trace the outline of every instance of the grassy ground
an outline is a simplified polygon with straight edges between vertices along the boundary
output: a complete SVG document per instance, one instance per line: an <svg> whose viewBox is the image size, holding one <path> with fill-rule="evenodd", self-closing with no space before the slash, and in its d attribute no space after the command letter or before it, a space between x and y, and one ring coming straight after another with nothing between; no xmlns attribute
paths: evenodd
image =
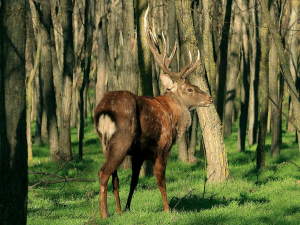
<svg viewBox="0 0 300 225"><path fill-rule="evenodd" d="M200 159L197 164L185 164L177 161L177 145L172 149L172 153L169 159L166 172L168 197L172 213L164 213L161 197L154 177L148 178L141 178L134 194L131 206L131 211L119 216L116 212L116 205L110 181L108 188L108 219L100 220L99 195L99 182L73 182L34 186L28 193L28 224L94 224L227 224L300 224L300 169L292 164L280 164L290 161L300 165L298 144L294 142L294 134L283 133L283 142L280 158L271 158L269 153L271 138L269 133L266 142L267 146L266 159L267 167L259 171L255 169L255 146L248 147L247 152L241 153L236 152L237 138L236 126L234 134L225 139L228 156L230 175L230 180L220 185L206 185L204 190L204 159ZM93 124L87 124L84 142L84 157L82 161L76 160L70 162L56 175L69 177L97 179L97 173L104 161L104 157L101 151L99 139L93 130ZM49 161L49 149L47 144L43 146L33 146L33 161L29 163L29 171L53 173L64 165ZM125 206L130 185L131 171L119 169L121 206ZM75 128L72 132L72 139L73 153L78 154L77 130ZM29 182L38 182L48 175L29 174ZM59 179L55 176L52 180Z"/></svg>

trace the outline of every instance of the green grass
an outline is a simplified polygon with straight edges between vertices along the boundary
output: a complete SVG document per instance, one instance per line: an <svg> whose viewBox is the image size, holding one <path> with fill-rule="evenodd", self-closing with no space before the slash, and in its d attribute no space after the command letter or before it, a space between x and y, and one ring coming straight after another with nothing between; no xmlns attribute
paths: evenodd
<svg viewBox="0 0 300 225"><path fill-rule="evenodd" d="M36 186L28 192L28 224L94 224L228 224L299 224L300 218L300 200L299 196L300 186L300 169L291 164L277 165L283 162L290 161L300 165L298 144L294 142L294 134L288 133L283 133L283 143L280 157L270 158L270 152L271 137L269 133L266 142L266 168L255 170L255 152L256 146L247 147L246 151L242 153L236 152L237 138L237 124L234 124L234 133L225 139L230 171L230 180L219 185L207 184L204 193L204 159L200 158L199 162L195 164L184 164L177 160L177 146L173 147L166 171L168 197L172 213L164 213L160 194L154 177L140 179L132 200L131 211L120 216L116 212L116 205L110 180L108 187L108 219L100 220L99 195L99 182L75 182L44 185ZM101 150L100 143L92 125L87 122L83 150L84 156L82 162L76 159L68 163L66 167L57 174L61 176L83 178L97 179L97 173L104 161L104 157ZM63 165L49 160L49 146L45 143L42 147L33 145L33 161L29 163L29 171L53 173ZM121 206L125 206L129 190L131 175L131 170L119 169ZM78 154L77 129L72 129L72 148L74 155ZM29 182L38 182L47 176L29 174Z"/></svg>

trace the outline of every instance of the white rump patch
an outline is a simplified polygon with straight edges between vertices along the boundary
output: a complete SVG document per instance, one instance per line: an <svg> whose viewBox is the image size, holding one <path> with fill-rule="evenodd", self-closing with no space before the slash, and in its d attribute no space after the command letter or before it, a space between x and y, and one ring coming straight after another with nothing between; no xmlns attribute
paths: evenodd
<svg viewBox="0 0 300 225"><path fill-rule="evenodd" d="M101 134L103 136L105 144L112 136L115 133L116 129L116 125L108 115L101 115L98 122L98 130Z"/></svg>

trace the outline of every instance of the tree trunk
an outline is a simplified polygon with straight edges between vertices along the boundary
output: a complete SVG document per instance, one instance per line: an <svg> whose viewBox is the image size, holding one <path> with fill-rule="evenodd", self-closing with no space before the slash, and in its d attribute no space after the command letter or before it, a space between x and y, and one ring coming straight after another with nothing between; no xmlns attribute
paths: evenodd
<svg viewBox="0 0 300 225"><path fill-rule="evenodd" d="M269 101L268 97L269 93L269 61L268 30L266 25L264 22L261 32L261 49L262 53L261 60L261 66L260 81L261 89L260 87L261 92L261 96L260 115L258 140L256 152L256 168L260 168L265 166L265 142L267 130L268 109L269 105ZM262 12L263 15L266 12Z"/></svg>
<svg viewBox="0 0 300 225"><path fill-rule="evenodd" d="M144 25L143 21L145 12L146 12L147 6L147 2L145 1L140 0L136 2L137 16L136 20L138 24L137 25L137 36L138 58L140 75L139 92L138 94L141 95L153 96L152 77L152 76L151 53L147 43L143 27ZM153 163L147 160L143 163L140 174L142 176L149 176L153 174Z"/></svg>
<svg viewBox="0 0 300 225"><path fill-rule="evenodd" d="M299 133L300 129L300 108L299 93L297 89L296 90L295 82L293 79L287 59L282 42L279 35L278 30L277 24L274 23L269 11L268 10L268 6L267 1L262 1L262 8L263 10L262 17L265 24L269 29L273 40L275 44L281 67L281 68L283 72L283 76L292 94L291 95L293 111L295 127L296 125L298 132L299 152L300 150L300 137Z"/></svg>
<svg viewBox="0 0 300 225"><path fill-rule="evenodd" d="M242 45L241 49L242 53L242 61L243 65L242 66L243 70L242 72L243 76L242 76L241 99L241 109L239 125L238 142L237 150L240 151L245 151L246 132L247 128L248 117L249 97L249 82L250 68L249 45L249 39L246 24L249 24L249 10L246 10L247 7L242 0L239 1L239 6L243 12L241 17L242 21L242 31L243 29L242 38Z"/></svg>
<svg viewBox="0 0 300 225"><path fill-rule="evenodd" d="M0 14L0 107L0 186L0 220L2 224L26 224L27 216L28 168L27 157L26 124L26 114L25 59L26 35L26 7L29 7L24 0L17 0L13 1L1 1Z"/></svg>
<svg viewBox="0 0 300 225"><path fill-rule="evenodd" d="M226 96L226 85L227 75L228 55L229 34L230 30L231 18L232 0L227 0L226 7L224 22L221 34L220 53L219 77L218 90L218 95L217 110L221 121L223 121L224 107L224 100L225 100L224 96ZM230 81L234 83L236 82L234 81Z"/></svg>
<svg viewBox="0 0 300 225"><path fill-rule="evenodd" d="M60 126L60 139L61 159L66 160L72 156L71 144L70 125L70 116L72 95L73 75L73 61L74 53L73 44L72 21L72 10L68 10L72 8L72 0L61 0L61 6L60 10L64 10L61 13L61 22L63 33L63 72L62 89L63 87L62 94L62 103L60 112L61 112L60 120L61 125Z"/></svg>
<svg viewBox="0 0 300 225"><path fill-rule="evenodd" d="M192 124L189 130L189 134L190 140L188 148L188 162L193 163L197 162L199 160L195 157L195 153L197 142L197 134L198 120L197 113L194 109L191 113L192 120Z"/></svg>
<svg viewBox="0 0 300 225"><path fill-rule="evenodd" d="M282 132L281 127L281 108L278 109L280 99L279 96L279 92L278 88L280 72L279 71L278 59L276 51L276 47L274 43L274 41L271 42L269 57L269 98L273 100L276 105L273 104L273 102L269 101L270 106L271 120L272 141L271 146L271 150L270 152L272 157L278 156L280 155L281 133ZM275 7L272 3L271 8L271 10L275 20ZM276 20L278 19L277 17Z"/></svg>
<svg viewBox="0 0 300 225"><path fill-rule="evenodd" d="M225 108L224 117L223 128L224 126L224 136L226 136L231 135L232 129L232 119L234 111L234 104L236 96L236 90L237 80L238 74L240 70L240 45L239 45L241 38L241 24L240 15L238 14L236 15L235 15L233 24L230 49L229 64L228 73L228 77L226 80ZM237 5L235 3L233 7L235 7L236 9Z"/></svg>
<svg viewBox="0 0 300 225"><path fill-rule="evenodd" d="M107 46L105 42L105 37L107 33L106 28L107 30L106 20L106 16L105 6L106 8L105 0L99 0L100 14L99 32L98 47L98 68L97 73L96 94L96 105L100 102L103 97L106 90L106 75L108 71L108 69L106 65L106 51L108 51Z"/></svg>
<svg viewBox="0 0 300 225"><path fill-rule="evenodd" d="M41 38L39 35L38 48L36 54L36 56L33 67L27 79L28 79L26 94L27 94L27 129L26 131L27 135L28 155L28 159L30 162L33 158L32 150L31 131L31 115L30 115L32 108L32 100L31 102L32 96L32 84L36 73L39 66L41 49Z"/></svg>
<svg viewBox="0 0 300 225"><path fill-rule="evenodd" d="M184 163L188 161L188 153L187 138L188 140L187 136L187 132L184 132L180 139L179 138L178 145L178 160L179 160Z"/></svg>
<svg viewBox="0 0 300 225"><path fill-rule="evenodd" d="M92 47L93 41L93 27L94 21L93 23L94 15L94 1L92 0L86 0L85 3L85 14L84 12L85 21L84 28L85 26L84 39L84 48L85 56L82 70L83 70L84 74L82 86L80 90L80 105L79 110L80 114L79 137L79 158L82 159L83 155L83 148L84 126L84 122L85 118L84 113L84 91L88 89L86 87L90 86L89 85L89 77L91 62Z"/></svg>
<svg viewBox="0 0 300 225"><path fill-rule="evenodd" d="M299 75L297 76L298 61L299 53L298 54L299 49L298 47L299 43L297 40L297 30L299 30L299 24L297 21L298 12L299 8L299 2L296 0L292 0L291 3L291 12L289 24L289 30L290 28L289 37L289 38L290 60L289 65L292 76L295 83L298 78L299 80ZM294 131L294 127L292 123L288 121L288 132L292 132ZM290 111L289 115L293 120L293 111L291 107L290 106ZM299 90L299 85L298 88Z"/></svg>
<svg viewBox="0 0 300 225"><path fill-rule="evenodd" d="M226 151L223 137L222 132L222 128L221 123L216 110L215 106L211 104L209 107L203 108L197 108L197 112L199 118L207 154L207 176L210 182L215 183L225 181L229 176L228 164ZM191 52L194 60L197 55L197 41L195 37L195 33L194 29L191 29L193 22L191 14L190 1L175 0L176 9L176 13L177 19L179 26L180 35L182 44L186 44ZM200 89L208 91L208 85L202 74L202 77L199 76L199 69L197 75L190 75L190 81L199 87Z"/></svg>
<svg viewBox="0 0 300 225"><path fill-rule="evenodd" d="M42 47L41 56L41 72L43 79L44 83L43 90L43 98L44 96L43 104L43 108L46 114L47 127L47 131L49 140L50 156L51 159L56 161L60 160L59 142L57 125L56 114L56 107L54 85L53 80L53 76L52 57L50 53L51 51L51 40L50 27L52 26L51 17L51 7L49 7L49 4L42 3L41 5L38 3L34 3L37 11L39 15L39 35L41 35L42 42L41 43Z"/></svg>
<svg viewBox="0 0 300 225"><path fill-rule="evenodd" d="M260 45L258 39L259 33L259 29L257 25L258 23L258 14L257 9L253 10L251 23L255 25L254 26L250 31L252 39L252 56L250 60L250 86L249 101L248 118L249 122L248 127L248 143L250 146L256 143L257 137L258 115L258 102L259 104L258 95L258 85L260 66ZM255 5L257 0L252 0Z"/></svg>

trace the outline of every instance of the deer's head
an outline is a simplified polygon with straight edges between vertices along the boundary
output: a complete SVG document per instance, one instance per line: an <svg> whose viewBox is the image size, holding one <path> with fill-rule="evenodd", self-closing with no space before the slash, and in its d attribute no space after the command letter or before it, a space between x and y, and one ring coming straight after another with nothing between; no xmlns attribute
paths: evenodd
<svg viewBox="0 0 300 225"><path fill-rule="evenodd" d="M213 102L212 97L204 92L199 87L192 84L189 81L186 77L190 74L196 69L199 64L200 60L200 53L198 49L198 58L192 67L192 59L191 53L189 50L189 61L185 67L181 71L177 73L173 72L168 68L175 54L177 47L176 42L169 58L166 58L166 41L164 36L162 32L163 44L162 53L159 48L157 34L156 36L153 20L152 27L152 32L148 27L147 20L147 16L149 11L149 7L148 7L145 14L144 21L144 30L146 34L147 43L156 61L160 67L165 73L160 75L160 78L163 84L168 90L172 92L178 97L182 104L186 106L189 110L198 107L202 107L207 106Z"/></svg>

